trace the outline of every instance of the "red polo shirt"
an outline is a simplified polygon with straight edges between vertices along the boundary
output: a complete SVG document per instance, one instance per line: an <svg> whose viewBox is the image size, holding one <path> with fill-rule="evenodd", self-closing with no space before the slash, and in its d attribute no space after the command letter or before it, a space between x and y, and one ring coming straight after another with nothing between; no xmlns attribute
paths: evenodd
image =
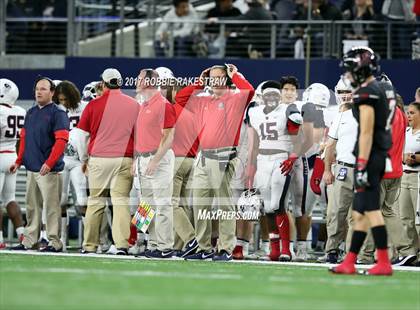
<svg viewBox="0 0 420 310"><path fill-rule="evenodd" d="M163 129L173 128L175 126L176 118L175 110L171 103L166 98L162 96L160 92L157 92L154 96L140 106L140 108L137 119L136 140L136 151L141 153L157 151L163 135Z"/></svg>
<svg viewBox="0 0 420 310"><path fill-rule="evenodd" d="M195 157L197 153L198 149L198 133L195 126L194 117L193 113L189 110L185 109L180 105L176 103L174 107L176 113L176 117L175 134L172 148L176 156L185 157Z"/></svg>
<svg viewBox="0 0 420 310"><path fill-rule="evenodd" d="M396 107L395 112L394 118L392 124L392 145L388 152L392 163L392 172L384 174L383 179L389 179L400 178L403 174L402 156L405 140L406 127L408 126L408 122L404 114L400 109Z"/></svg>
<svg viewBox="0 0 420 310"><path fill-rule="evenodd" d="M199 141L201 149L213 149L227 147L237 146L240 134L240 129L243 119L244 112L254 93L254 89L250 83L240 74L235 74L232 79L237 88L236 90L229 90L222 96L219 99L212 95L200 92L201 87L196 85L188 86L178 92L175 101L193 113L197 128L199 132Z"/></svg>
<svg viewBox="0 0 420 310"><path fill-rule="evenodd" d="M134 149L134 130L139 108L138 103L132 98L122 93L118 88L114 90L106 90L103 95L91 101L86 107L83 112L77 127L80 129L90 133L90 140L88 148L88 152L90 156L103 157L132 157Z"/></svg>

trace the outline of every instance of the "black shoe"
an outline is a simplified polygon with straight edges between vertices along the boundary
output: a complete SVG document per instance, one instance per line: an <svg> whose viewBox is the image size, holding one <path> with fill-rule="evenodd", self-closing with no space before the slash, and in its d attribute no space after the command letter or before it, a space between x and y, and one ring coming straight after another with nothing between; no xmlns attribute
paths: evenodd
<svg viewBox="0 0 420 310"><path fill-rule="evenodd" d="M184 258L189 255L194 253L197 249L198 247L198 243L196 239L195 238L188 242L183 253L181 257L185 257Z"/></svg>
<svg viewBox="0 0 420 310"><path fill-rule="evenodd" d="M173 256L175 257L179 257L179 258L183 257L184 253L184 251L180 250L174 250Z"/></svg>
<svg viewBox="0 0 420 310"><path fill-rule="evenodd" d="M416 255L409 255L405 256L399 257L392 261L392 265L397 266L413 266L416 260Z"/></svg>
<svg viewBox="0 0 420 310"><path fill-rule="evenodd" d="M338 253L336 251L332 251L328 253L327 254L326 263L335 264L338 262Z"/></svg>
<svg viewBox="0 0 420 310"><path fill-rule="evenodd" d="M125 248L117 248L117 250L115 254L118 255L128 255L128 250Z"/></svg>
<svg viewBox="0 0 420 310"><path fill-rule="evenodd" d="M39 251L42 251L48 247L48 243L49 243L46 239L42 238L42 239L38 241L38 247Z"/></svg>
<svg viewBox="0 0 420 310"><path fill-rule="evenodd" d="M56 249L52 246L48 245L48 246L40 250L40 252L51 253L57 253L62 252L62 249Z"/></svg>
<svg viewBox="0 0 420 310"><path fill-rule="evenodd" d="M210 252L200 251L196 253L192 254L189 255L184 257L185 260L211 260L215 255L214 251L211 250Z"/></svg>
<svg viewBox="0 0 420 310"><path fill-rule="evenodd" d="M226 251L225 250L221 250L218 254L214 255L215 256L211 259L214 261L231 261L233 259L232 254L230 254Z"/></svg>
<svg viewBox="0 0 420 310"><path fill-rule="evenodd" d="M10 250L17 251L26 251L29 249L27 248L22 244L20 244L16 246L10 248Z"/></svg>
<svg viewBox="0 0 420 310"><path fill-rule="evenodd" d="M174 251L172 250L161 251L159 250L155 250L147 253L144 255L148 258L161 259L172 258L174 254Z"/></svg>

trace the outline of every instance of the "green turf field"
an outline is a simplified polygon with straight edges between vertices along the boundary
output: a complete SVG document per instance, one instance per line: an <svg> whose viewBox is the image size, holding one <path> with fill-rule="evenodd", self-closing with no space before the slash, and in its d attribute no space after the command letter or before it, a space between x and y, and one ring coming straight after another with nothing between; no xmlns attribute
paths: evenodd
<svg viewBox="0 0 420 310"><path fill-rule="evenodd" d="M325 268L276 265L202 262L136 260L125 260L101 258L43 256L0 254L0 310L23 309L224 309L335 309L420 309L420 272L397 272L391 277L338 276L329 274Z"/></svg>

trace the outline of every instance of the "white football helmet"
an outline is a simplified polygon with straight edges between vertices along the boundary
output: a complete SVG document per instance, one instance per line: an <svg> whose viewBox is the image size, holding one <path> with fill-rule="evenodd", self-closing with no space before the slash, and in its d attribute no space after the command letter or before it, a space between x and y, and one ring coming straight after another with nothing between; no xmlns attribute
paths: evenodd
<svg viewBox="0 0 420 310"><path fill-rule="evenodd" d="M329 90L324 84L318 83L313 83L304 91L302 99L304 103L309 102L310 102L322 108L324 108L328 107L330 98L330 94Z"/></svg>
<svg viewBox="0 0 420 310"><path fill-rule="evenodd" d="M351 103L352 101L352 89L351 82L347 78L342 75L336 85L334 90L335 92L336 102L338 106L340 106L347 103Z"/></svg>
<svg viewBox="0 0 420 310"><path fill-rule="evenodd" d="M14 105L19 96L19 90L16 84L12 81L11 80L2 78L1 80L0 78L0 103L12 105Z"/></svg>
<svg viewBox="0 0 420 310"><path fill-rule="evenodd" d="M267 81L262 81L257 87L255 91L254 96L252 100L253 101L259 105L261 105L263 104L262 93L262 88L263 84Z"/></svg>
<svg viewBox="0 0 420 310"><path fill-rule="evenodd" d="M98 83L101 83L98 81L93 81L84 86L82 93L82 101L84 101L88 102L91 100L96 98L97 96L96 90L95 88Z"/></svg>
<svg viewBox="0 0 420 310"><path fill-rule="evenodd" d="M174 78L174 74L173 74L172 70L166 67L159 67L154 70L158 73L160 79L167 79Z"/></svg>
<svg viewBox="0 0 420 310"><path fill-rule="evenodd" d="M53 80L53 82L56 88L62 81L63 80Z"/></svg>
<svg viewBox="0 0 420 310"><path fill-rule="evenodd" d="M238 200L237 206L241 219L247 219L258 220L259 216L260 216L263 209L264 204L262 199L258 190L254 189L248 189L243 192Z"/></svg>

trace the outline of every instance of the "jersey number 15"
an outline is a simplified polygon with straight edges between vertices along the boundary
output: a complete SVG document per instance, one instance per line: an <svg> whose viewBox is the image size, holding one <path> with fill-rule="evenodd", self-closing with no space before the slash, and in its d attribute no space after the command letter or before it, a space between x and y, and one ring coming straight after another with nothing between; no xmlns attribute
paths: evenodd
<svg viewBox="0 0 420 310"><path fill-rule="evenodd" d="M259 126L261 134L261 139L264 140L278 140L278 131L274 128L276 128L276 122L270 122L266 123L261 123L261 125Z"/></svg>

